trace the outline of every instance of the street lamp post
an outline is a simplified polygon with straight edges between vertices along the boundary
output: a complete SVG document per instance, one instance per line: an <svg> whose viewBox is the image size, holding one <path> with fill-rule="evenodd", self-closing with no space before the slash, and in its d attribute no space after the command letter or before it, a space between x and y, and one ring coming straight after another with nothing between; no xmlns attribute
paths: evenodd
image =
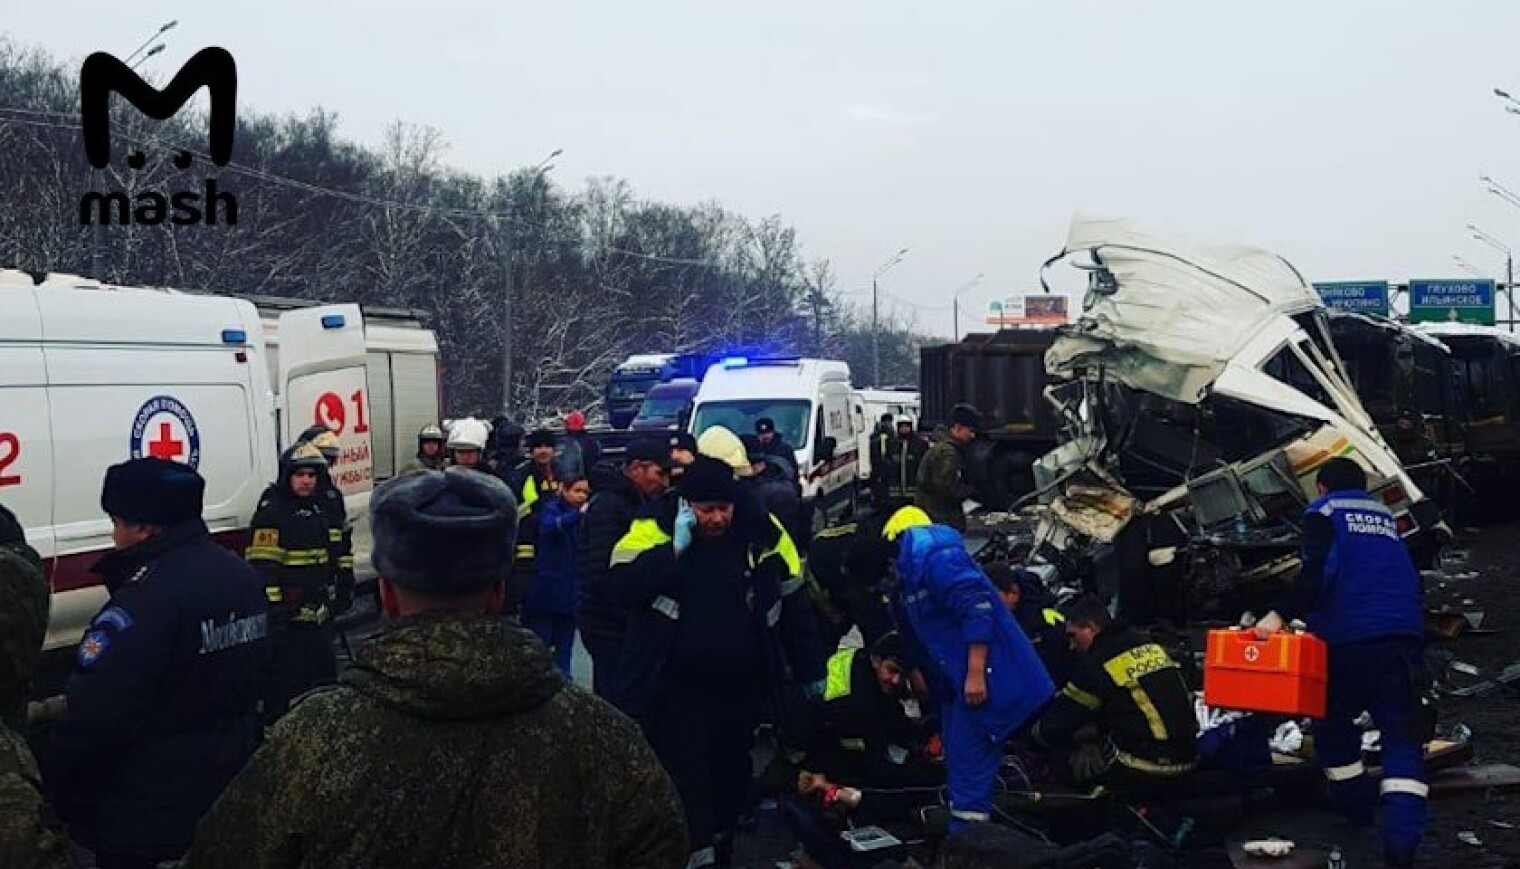
<svg viewBox="0 0 1520 869"><path fill-rule="evenodd" d="M164 24L124 59L123 62L130 64L135 57L162 35L177 26L177 20L172 20ZM151 56L163 50L161 44L154 48L147 56Z"/></svg>
<svg viewBox="0 0 1520 869"><path fill-rule="evenodd" d="M1506 293L1511 313L1507 323L1511 332L1515 331L1513 252L1509 247L1474 224L1470 223L1466 226L1472 233L1473 238L1491 246L1505 255L1506 269Z"/></svg>
<svg viewBox="0 0 1520 869"><path fill-rule="evenodd" d="M959 299L962 293L980 284L985 277L984 273L978 273L976 276L956 290L953 296L953 323L952 340L957 342L960 338L959 325Z"/></svg>
<svg viewBox="0 0 1520 869"><path fill-rule="evenodd" d="M880 383L879 336L879 303L878 280L881 275L901 262L908 250L905 246L895 254L875 271L872 278L872 354L873 374L872 383L873 387L879 387Z"/></svg>
<svg viewBox="0 0 1520 869"><path fill-rule="evenodd" d="M512 402L513 365L513 331L514 323L513 308L514 286L514 235L516 227L515 203L509 187L507 198L505 221L494 221L503 235L504 261L504 283L503 300L504 334L502 346L502 413L510 417ZM555 149L533 169L533 183L536 187L553 167L552 161L562 153L562 149Z"/></svg>

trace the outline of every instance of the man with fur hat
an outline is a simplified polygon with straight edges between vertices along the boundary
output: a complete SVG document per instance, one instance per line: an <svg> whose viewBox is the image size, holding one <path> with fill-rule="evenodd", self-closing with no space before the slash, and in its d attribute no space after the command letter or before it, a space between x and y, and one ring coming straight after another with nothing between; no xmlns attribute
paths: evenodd
<svg viewBox="0 0 1520 869"><path fill-rule="evenodd" d="M329 526L329 556L333 566L332 583L329 589L330 611L333 617L341 616L352 606L356 585L352 544L352 526L348 518L343 494L332 479L331 470L339 460L341 453L340 444L336 434L325 426L316 425L307 429L296 442L295 447L309 443L319 450L326 464L318 479L318 500Z"/></svg>
<svg viewBox="0 0 1520 869"><path fill-rule="evenodd" d="M774 701L788 681L823 688L823 661L817 650L815 628L801 588L799 556L784 528L751 498L742 497L730 464L702 455L687 469L677 498L665 498L646 507L613 550L611 586L630 615L618 695L624 710L638 720L681 794L693 847L692 866L729 864L737 821L749 795L751 741L765 704Z"/></svg>
<svg viewBox="0 0 1520 869"><path fill-rule="evenodd" d="M328 521L318 500L319 478L326 469L324 457L312 444L300 444L285 453L281 460L279 480L264 491L251 524L252 540L244 556L261 574L270 611L272 658L264 696L263 717L270 724L285 713L291 699L318 685L332 683L337 678L329 590L335 583L335 565L330 561Z"/></svg>
<svg viewBox="0 0 1520 869"><path fill-rule="evenodd" d="M339 684L301 698L201 823L186 862L190 867L403 866L609 869L682 866L688 850L673 786L631 721L559 676L548 651L530 631L499 617L511 558L500 544L515 533L516 505L506 485L488 475L427 471L395 478L375 490L370 513L381 598L389 626L356 650L354 667L342 673Z"/></svg>
<svg viewBox="0 0 1520 869"><path fill-rule="evenodd" d="M952 410L950 425L924 455L919 467L915 503L937 523L950 526L962 532L966 527L963 503L973 492L966 474L968 462L966 453L981 427L981 414L970 404L957 404Z"/></svg>
<svg viewBox="0 0 1520 869"><path fill-rule="evenodd" d="M66 869L73 866L70 841L44 799L36 762L19 730L25 698L38 660L48 624L50 592L42 574L40 557L25 541L19 521L0 504L0 866L22 869Z"/></svg>
<svg viewBox="0 0 1520 869"><path fill-rule="evenodd" d="M259 733L256 708L268 656L266 604L261 582L251 566L213 541L201 516L205 482L189 464L144 457L110 467L105 476L100 508L110 517L115 550L94 565L111 596L83 635L65 691L66 710L54 726L42 757L45 782L54 805L76 839L94 852L99 867L148 867L179 856L189 844L197 821L251 755Z"/></svg>

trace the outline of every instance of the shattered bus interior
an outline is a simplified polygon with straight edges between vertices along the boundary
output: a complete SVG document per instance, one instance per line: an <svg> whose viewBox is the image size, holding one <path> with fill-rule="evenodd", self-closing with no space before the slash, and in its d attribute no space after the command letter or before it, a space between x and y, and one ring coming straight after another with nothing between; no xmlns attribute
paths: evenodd
<svg viewBox="0 0 1520 869"><path fill-rule="evenodd" d="M1089 288L1080 320L1062 331L1046 357L1047 371L1064 382L1045 391L1063 421L1062 443L1037 461L1037 552L1063 583L1078 583L1116 600L1121 615L1136 621L1186 621L1233 615L1258 604L1297 574L1299 525L1305 505L1315 496L1314 473L1331 456L1350 456L1366 468L1373 492L1393 510L1401 533L1421 560L1430 561L1444 532L1438 509L1406 473L1359 400L1333 343L1326 313L1316 293L1290 265L1270 253L1247 247L1187 248L1142 235L1120 222L1077 219L1065 249L1048 264L1086 253Z"/></svg>

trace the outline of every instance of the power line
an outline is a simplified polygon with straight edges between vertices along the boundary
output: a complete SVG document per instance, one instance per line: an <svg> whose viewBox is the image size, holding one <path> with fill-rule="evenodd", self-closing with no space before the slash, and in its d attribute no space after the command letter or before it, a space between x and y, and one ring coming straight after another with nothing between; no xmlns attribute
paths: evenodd
<svg viewBox="0 0 1520 869"><path fill-rule="evenodd" d="M393 200L331 188L232 162L218 169L277 185L360 204L460 217L489 217L507 220L519 225L526 222L509 212L454 208ZM82 125L77 122L59 123L6 117L4 113L14 113L56 117L73 117L63 113L24 109L18 107L0 106L0 123L76 131L82 131ZM113 135L118 135L137 145L154 144L156 140L146 139L114 126ZM211 162L209 155L189 148L178 148L200 159Z"/></svg>

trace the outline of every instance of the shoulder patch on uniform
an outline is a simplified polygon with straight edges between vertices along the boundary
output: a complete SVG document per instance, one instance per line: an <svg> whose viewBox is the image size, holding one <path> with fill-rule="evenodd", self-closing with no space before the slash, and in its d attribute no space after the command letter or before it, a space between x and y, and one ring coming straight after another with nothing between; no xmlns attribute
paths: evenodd
<svg viewBox="0 0 1520 869"><path fill-rule="evenodd" d="M120 631L131 627L133 620L129 613L117 606L108 606L95 616L91 623L91 627L99 629L110 628Z"/></svg>
<svg viewBox="0 0 1520 869"><path fill-rule="evenodd" d="M107 631L94 629L86 632L76 652L77 663L82 668L86 668L94 664L105 651L109 644L109 635Z"/></svg>
<svg viewBox="0 0 1520 869"><path fill-rule="evenodd" d="M279 531L275 528L261 528L255 530L253 536L252 545L256 547L279 547Z"/></svg>

